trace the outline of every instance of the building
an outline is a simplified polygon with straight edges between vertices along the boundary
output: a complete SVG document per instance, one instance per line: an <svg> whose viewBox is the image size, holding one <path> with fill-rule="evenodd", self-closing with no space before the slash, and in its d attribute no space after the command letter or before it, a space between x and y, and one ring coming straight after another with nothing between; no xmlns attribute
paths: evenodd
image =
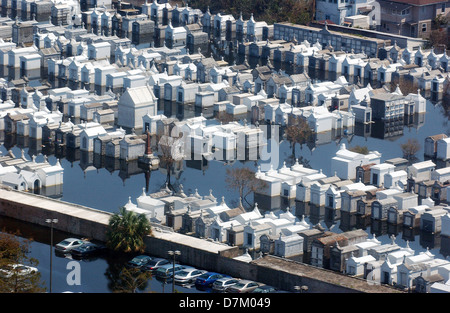
<svg viewBox="0 0 450 313"><path fill-rule="evenodd" d="M150 86L146 85L141 87L129 88L123 93L118 102L118 125L124 128L137 130L144 128L142 117L148 113L152 115L157 115L157 100Z"/></svg>
<svg viewBox="0 0 450 313"><path fill-rule="evenodd" d="M327 47L330 43L334 48L336 50L341 50L347 52L351 52L353 51L357 53L364 52L370 57L376 57L379 49L385 44L385 40L382 39L372 38L333 31L328 30L326 23L323 29L308 26L298 25L286 22L274 24L274 40L291 40L294 38L300 42L306 40L311 43L318 43L323 47Z"/></svg>
<svg viewBox="0 0 450 313"><path fill-rule="evenodd" d="M356 179L356 170L357 166L366 165L371 163L380 164L381 154L376 151L370 152L369 154L365 155L350 151L346 148L345 144L341 144L339 149L336 153L335 157L331 158L331 172L335 172L339 178L344 179Z"/></svg>
<svg viewBox="0 0 450 313"><path fill-rule="evenodd" d="M392 93L382 93L375 95L370 98L370 105L372 109L372 118L375 120L387 120L402 119L404 116L405 103L403 95L399 95Z"/></svg>
<svg viewBox="0 0 450 313"><path fill-rule="evenodd" d="M411 37L420 38L428 38L432 30L432 22L438 15L442 15L444 18L449 16L450 12L450 8L449 1L445 0L415 0L411 1L405 0L397 0L393 1L377 0L381 9L379 30L385 32Z"/></svg>
<svg viewBox="0 0 450 313"><path fill-rule="evenodd" d="M424 156L431 158L432 158L436 157L438 141L447 138L447 134L441 133L443 134L439 134L428 136L425 138L424 147Z"/></svg>

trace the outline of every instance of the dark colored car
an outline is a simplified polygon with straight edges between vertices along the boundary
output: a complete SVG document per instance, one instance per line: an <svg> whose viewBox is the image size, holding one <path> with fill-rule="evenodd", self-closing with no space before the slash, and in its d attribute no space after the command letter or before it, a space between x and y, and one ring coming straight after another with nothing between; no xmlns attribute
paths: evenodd
<svg viewBox="0 0 450 313"><path fill-rule="evenodd" d="M196 279L195 284L196 287L201 288L212 287L213 283L217 280L224 277L228 277L228 275L212 272L208 272L201 275Z"/></svg>
<svg viewBox="0 0 450 313"><path fill-rule="evenodd" d="M145 255L139 255L135 257L127 263L127 266L131 268L140 268L144 266L153 259L152 258L152 257Z"/></svg>
<svg viewBox="0 0 450 313"><path fill-rule="evenodd" d="M106 250L106 247L104 246L89 242L86 242L80 246L71 250L72 257L79 258L89 257L97 255Z"/></svg>
<svg viewBox="0 0 450 313"><path fill-rule="evenodd" d="M170 261L166 259L162 258L154 258L151 260L146 264L142 267L142 270L155 272L158 268L164 265L170 264Z"/></svg>

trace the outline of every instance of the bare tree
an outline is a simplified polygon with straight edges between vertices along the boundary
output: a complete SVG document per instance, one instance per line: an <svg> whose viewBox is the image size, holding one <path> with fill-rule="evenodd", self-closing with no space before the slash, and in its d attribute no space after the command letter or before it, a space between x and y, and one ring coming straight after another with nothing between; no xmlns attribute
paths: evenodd
<svg viewBox="0 0 450 313"><path fill-rule="evenodd" d="M250 193L255 192L264 188L268 185L263 181L256 178L254 171L246 167L242 168L235 168L227 169L225 181L227 185L230 189L237 190L241 199L249 204L246 198Z"/></svg>
<svg viewBox="0 0 450 313"><path fill-rule="evenodd" d="M292 149L292 154L295 159L295 146L297 143L301 145L305 143L312 136L313 132L306 121L303 119L295 119L296 122L286 128L285 132L287 140L290 141Z"/></svg>
<svg viewBox="0 0 450 313"><path fill-rule="evenodd" d="M361 146L357 145L348 149L350 150L350 151L361 154L366 155L369 153L369 150L367 146Z"/></svg>
<svg viewBox="0 0 450 313"><path fill-rule="evenodd" d="M157 137L158 143L158 155L160 159L160 168L165 168L167 171L167 176L165 184L172 190L174 190L170 178L170 174L173 168L174 163L182 159L184 153L182 137L175 137L166 135L162 135Z"/></svg>
<svg viewBox="0 0 450 313"><path fill-rule="evenodd" d="M402 144L401 143L401 147L404 157L409 160L413 159L415 155L421 148L421 146L418 140L414 138L412 139L408 139L406 143Z"/></svg>

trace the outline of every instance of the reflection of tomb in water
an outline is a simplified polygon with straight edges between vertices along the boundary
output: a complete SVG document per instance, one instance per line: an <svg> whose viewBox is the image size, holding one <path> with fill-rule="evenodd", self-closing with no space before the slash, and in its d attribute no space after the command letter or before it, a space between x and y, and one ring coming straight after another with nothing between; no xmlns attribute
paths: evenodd
<svg viewBox="0 0 450 313"><path fill-rule="evenodd" d="M7 133L3 132L4 137L3 144L6 149L9 150L15 146L16 144L16 137L15 133Z"/></svg>
<svg viewBox="0 0 450 313"><path fill-rule="evenodd" d="M434 233L422 231L420 231L420 237L419 235L420 241L420 245L425 249L429 248L430 249L439 248L441 245L441 237L440 233Z"/></svg>
<svg viewBox="0 0 450 313"><path fill-rule="evenodd" d="M441 243L440 252L443 256L447 258L449 255L450 257L450 237L446 236L441 236Z"/></svg>
<svg viewBox="0 0 450 313"><path fill-rule="evenodd" d="M188 168L190 168L203 171L207 170L209 166L209 161L201 155L191 153L191 159L185 161L187 169Z"/></svg>
<svg viewBox="0 0 450 313"><path fill-rule="evenodd" d="M272 197L255 193L254 194L254 202L258 204L258 208L262 211L270 211L278 209L281 207L281 198L280 196L276 197Z"/></svg>
<svg viewBox="0 0 450 313"><path fill-rule="evenodd" d="M29 138L28 143L28 154L30 157L40 155L38 154L42 153L43 148L42 139L39 139Z"/></svg>
<svg viewBox="0 0 450 313"><path fill-rule="evenodd" d="M29 138L30 137L26 136L17 135L16 138L16 147L21 148L19 149L24 149L28 147L29 139Z"/></svg>
<svg viewBox="0 0 450 313"><path fill-rule="evenodd" d="M396 225L389 223L387 223L387 233L389 236L394 235L396 237L397 237L402 229L402 225Z"/></svg>
<svg viewBox="0 0 450 313"><path fill-rule="evenodd" d="M371 222L371 217L367 215L367 216L358 215L357 213L356 220L356 227L357 229L361 229L366 230L369 226L370 228Z"/></svg>
<svg viewBox="0 0 450 313"><path fill-rule="evenodd" d="M386 221L378 220L373 220L372 218L371 223L371 233L376 235L378 237L387 234L387 223Z"/></svg>
<svg viewBox="0 0 450 313"><path fill-rule="evenodd" d="M392 139L403 135L403 131L404 123L403 119L399 119L397 120L383 121L379 120L375 121L372 126L371 136L375 138L381 139L385 139L390 138Z"/></svg>
<svg viewBox="0 0 450 313"><path fill-rule="evenodd" d="M73 166L73 163L79 161L80 159L80 150L78 149L71 148L67 147L66 150L66 158Z"/></svg>
<svg viewBox="0 0 450 313"><path fill-rule="evenodd" d="M353 213L342 211L340 220L339 229L340 229L344 232L349 231L356 229L356 217L357 217L356 213Z"/></svg>
<svg viewBox="0 0 450 313"><path fill-rule="evenodd" d="M295 201L295 215L301 218L303 216L308 217L310 213L310 204L309 202Z"/></svg>
<svg viewBox="0 0 450 313"><path fill-rule="evenodd" d="M319 223L324 220L325 212L325 207L323 206L319 206L312 204L310 204L309 216L310 222L314 225Z"/></svg>
<svg viewBox="0 0 450 313"><path fill-rule="evenodd" d="M434 103L435 103L439 102L443 100L443 93L441 92L435 92L431 91L430 97L430 101Z"/></svg>
<svg viewBox="0 0 450 313"><path fill-rule="evenodd" d="M139 166L137 158L136 160L128 160L130 161L123 160L119 160L119 176L122 180L124 185L126 180L135 175L141 174L145 171L141 168Z"/></svg>
<svg viewBox="0 0 450 313"><path fill-rule="evenodd" d="M104 167L104 162L105 156L101 154L95 153L93 155L93 166L98 169L100 169Z"/></svg>
<svg viewBox="0 0 450 313"><path fill-rule="evenodd" d="M404 125L408 127L412 127L418 129L425 124L426 113L422 113L418 114L416 113L408 116L405 116Z"/></svg>
<svg viewBox="0 0 450 313"><path fill-rule="evenodd" d="M324 221L326 225L329 229L340 220L341 211L340 210L336 210L332 208L328 207L325 207L324 214Z"/></svg>
<svg viewBox="0 0 450 313"><path fill-rule="evenodd" d="M56 158L61 159L66 158L66 150L65 146L63 146L55 145L54 150L54 154Z"/></svg>
<svg viewBox="0 0 450 313"><path fill-rule="evenodd" d="M445 167L450 167L450 160L446 160L432 159L432 160L436 165L436 169L447 168Z"/></svg>
<svg viewBox="0 0 450 313"><path fill-rule="evenodd" d="M85 151L80 151L80 160L79 165L83 172L86 174L86 172L93 170L97 170L96 169L93 164L94 153L93 152Z"/></svg>
<svg viewBox="0 0 450 313"><path fill-rule="evenodd" d="M288 210L292 212L295 212L295 199L289 199L285 197L281 197L280 205L280 209L284 210L284 211Z"/></svg>
<svg viewBox="0 0 450 313"><path fill-rule="evenodd" d="M359 123L355 123L354 132L355 135L358 136L366 138L368 138L371 134L372 127L372 123L363 124L358 122Z"/></svg>
<svg viewBox="0 0 450 313"><path fill-rule="evenodd" d="M419 228L416 227L416 228L403 227L402 232L402 238L403 240L412 242L415 241L415 236L419 235L420 233Z"/></svg>
<svg viewBox="0 0 450 313"><path fill-rule="evenodd" d="M120 159L107 156L105 156L104 161L104 167L108 172L112 173L114 172L120 168L119 160Z"/></svg>

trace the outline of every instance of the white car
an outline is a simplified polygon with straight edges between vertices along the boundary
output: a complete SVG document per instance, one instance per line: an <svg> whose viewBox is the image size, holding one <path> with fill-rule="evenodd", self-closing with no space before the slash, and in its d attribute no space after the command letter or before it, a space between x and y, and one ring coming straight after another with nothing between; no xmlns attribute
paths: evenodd
<svg viewBox="0 0 450 313"><path fill-rule="evenodd" d="M218 292L224 292L227 288L232 286L239 282L239 279L230 277L223 277L225 278L221 278L215 281L212 286L213 291Z"/></svg>
<svg viewBox="0 0 450 313"><path fill-rule="evenodd" d="M86 242L82 240L75 238L68 238L64 240L55 245L55 249L60 252L67 253L65 252L70 252L71 250L80 246Z"/></svg>
<svg viewBox="0 0 450 313"><path fill-rule="evenodd" d="M25 276L25 275L38 273L38 269L34 267L21 264L9 264L2 268L0 268L0 276L7 278L9 278L16 274L19 276Z"/></svg>
<svg viewBox="0 0 450 313"><path fill-rule="evenodd" d="M197 277L207 272L206 270L201 270L194 268L186 268L176 273L176 274L174 278L175 283L180 284L184 284L193 283Z"/></svg>

